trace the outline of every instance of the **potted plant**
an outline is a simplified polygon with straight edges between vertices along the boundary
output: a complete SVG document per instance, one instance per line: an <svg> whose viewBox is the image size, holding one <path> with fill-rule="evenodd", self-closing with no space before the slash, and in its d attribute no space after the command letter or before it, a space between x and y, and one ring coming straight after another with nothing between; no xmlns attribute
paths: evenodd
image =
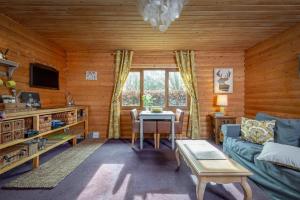
<svg viewBox="0 0 300 200"><path fill-rule="evenodd" d="M153 97L149 94L145 95L143 95L142 98L144 105L144 106L147 112L148 111L149 111L151 106L153 105Z"/></svg>

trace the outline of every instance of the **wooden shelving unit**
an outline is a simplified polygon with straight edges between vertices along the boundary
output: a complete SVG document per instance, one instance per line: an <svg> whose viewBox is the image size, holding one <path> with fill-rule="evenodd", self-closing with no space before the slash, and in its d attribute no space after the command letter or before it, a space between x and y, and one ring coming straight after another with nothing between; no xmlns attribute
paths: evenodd
<svg viewBox="0 0 300 200"><path fill-rule="evenodd" d="M36 154L26 157L18 161L11 163L13 164L8 165L3 168L0 169L0 174L4 173L22 164L26 163L26 162L34 159L38 159L38 157L42 154L47 152L60 145L61 145L70 140L76 139L76 137L75 135L71 135L66 138L60 141L56 141L58 142L48 147L43 150L38 151ZM77 144L76 143L75 144L73 140L73 145Z"/></svg>
<svg viewBox="0 0 300 200"><path fill-rule="evenodd" d="M77 122L73 124L68 125L55 129L45 132L39 134L31 137L30 138L18 139L7 143L1 144L0 145L0 150L17 144L23 143L25 142L33 139L42 137L48 135L52 133L59 132L57 131L63 130L70 127L74 126L81 123L84 123L84 121L80 121L78 122Z"/></svg>
<svg viewBox="0 0 300 200"><path fill-rule="evenodd" d="M35 130L39 130L39 117L48 114L53 114L71 111L77 112L82 109L85 114L85 116L81 118L74 123L38 134L29 138L19 139L8 142L0 145L0 152L6 148L26 142L36 138L43 138L53 134L60 134L60 132L65 129L70 128L77 125L82 124L84 125L84 131L82 134L85 138L88 132L88 108L85 106L73 106L75 107L57 108L47 109L43 109L27 112L9 113L4 121L32 117L33 119L33 125ZM39 156L44 153L68 141L72 140L72 144L76 146L77 140L77 135L70 134L62 139L49 139L49 143L45 149L41 150L34 154L23 158L10 164L0 168L0 174L4 173L14 168L31 160L33 161L33 168L39 167ZM76 119L80 117L76 115Z"/></svg>

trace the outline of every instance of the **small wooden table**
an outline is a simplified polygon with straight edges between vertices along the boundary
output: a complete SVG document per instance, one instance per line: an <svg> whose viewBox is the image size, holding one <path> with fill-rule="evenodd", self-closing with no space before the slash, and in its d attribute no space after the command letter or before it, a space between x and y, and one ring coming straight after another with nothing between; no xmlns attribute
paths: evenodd
<svg viewBox="0 0 300 200"><path fill-rule="evenodd" d="M223 141L223 136L221 132L221 126L224 124L235 124L236 122L236 117L232 116L216 116L212 114L210 115L209 116L211 120L211 123L212 133L214 137L216 145Z"/></svg>
<svg viewBox="0 0 300 200"><path fill-rule="evenodd" d="M148 111L142 111L140 114L139 118L140 122L140 149L143 149L143 140L144 136L143 129L143 121L146 120L170 120L171 122L171 134L172 146L172 150L176 149L175 148L175 129L174 125L175 119L175 114L171 111L164 111L160 113L155 113Z"/></svg>
<svg viewBox="0 0 300 200"><path fill-rule="evenodd" d="M241 184L245 194L244 199L247 200L252 200L252 191L247 181L248 176L252 175L252 173L232 159L225 157L225 159L215 160L217 159L205 159L197 160L194 154L189 147L192 146L197 148L197 152L201 152L201 155L205 155L206 150L207 154L211 154L211 148L215 148L215 151L219 151L218 153L222 153L206 141L204 140L176 140L177 147L175 153L179 170L180 164L180 155L186 163L190 168L192 172L198 179L198 183L196 188L197 200L203 200L205 188L207 183L212 182L222 184L232 183L236 182ZM207 147L209 147L210 151L207 151Z"/></svg>

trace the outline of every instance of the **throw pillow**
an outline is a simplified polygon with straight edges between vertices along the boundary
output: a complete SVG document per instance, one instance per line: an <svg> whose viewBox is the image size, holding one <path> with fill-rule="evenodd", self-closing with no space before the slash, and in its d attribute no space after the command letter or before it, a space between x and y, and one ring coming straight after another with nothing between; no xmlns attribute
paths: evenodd
<svg viewBox="0 0 300 200"><path fill-rule="evenodd" d="M276 123L274 131L274 141L277 143L289 145L296 146L300 147L300 119L285 119L273 116L263 113L257 113L256 118L256 120L262 121L267 120L276 120Z"/></svg>
<svg viewBox="0 0 300 200"><path fill-rule="evenodd" d="M274 139L274 134L275 120L267 121L260 121L246 118L242 117L241 130L241 135L242 139L246 140L253 143L262 144L268 141L273 141Z"/></svg>
<svg viewBox="0 0 300 200"><path fill-rule="evenodd" d="M300 148L298 147L276 143L271 142L267 142L264 146L262 151L258 157L256 159L271 162L278 165L297 170L300 170L300 156L299 158L300 152Z"/></svg>

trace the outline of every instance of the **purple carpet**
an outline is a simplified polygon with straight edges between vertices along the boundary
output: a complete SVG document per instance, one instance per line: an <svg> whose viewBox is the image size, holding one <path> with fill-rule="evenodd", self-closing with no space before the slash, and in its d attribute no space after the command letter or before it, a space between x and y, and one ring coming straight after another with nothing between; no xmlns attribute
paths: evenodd
<svg viewBox="0 0 300 200"><path fill-rule="evenodd" d="M174 154L169 148L170 144L166 141L162 142L161 150L153 150L153 144L150 140L145 142L145 149L142 151L130 147L129 141L125 140L111 140L101 147L87 159L74 171L61 182L58 186L51 190L0 190L0 199L7 200L78 200L170 200L196 200L195 186L195 182L188 167L183 164L178 172L175 171L176 165ZM231 184L221 185L212 183L207 185L204 199L209 200L228 200L243 199L243 193L239 184ZM30 162L0 176L0 187L4 184L30 169ZM267 198L262 190L249 180L253 193L253 200L266 200ZM44 155L40 161L44 162L57 154L70 147L66 144Z"/></svg>

